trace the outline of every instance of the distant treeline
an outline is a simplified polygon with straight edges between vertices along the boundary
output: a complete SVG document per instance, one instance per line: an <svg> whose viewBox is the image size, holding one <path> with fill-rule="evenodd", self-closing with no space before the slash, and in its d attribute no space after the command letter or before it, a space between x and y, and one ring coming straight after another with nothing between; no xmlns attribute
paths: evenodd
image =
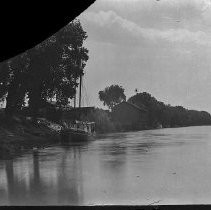
<svg viewBox="0 0 211 210"><path fill-rule="evenodd" d="M128 102L132 103L140 107L144 105L147 110L148 110L149 124L152 128L153 127L157 124L162 124L163 127L175 127L190 126L203 125L207 125L211 124L211 116L208 112L204 111L189 110L181 106L173 106L164 104L164 103L159 101L148 93L144 92L142 93L138 93L128 99Z"/></svg>
<svg viewBox="0 0 211 210"><path fill-rule="evenodd" d="M127 102L132 103L140 107L144 107L148 112L148 129L153 129L158 127L158 125L162 125L163 128L174 127L196 126L205 125L211 125L211 115L207 112L203 111L189 110L181 106L175 106L167 105L162 102L158 101L155 97L152 96L148 93L144 92L142 93L138 93L127 100ZM112 111L105 110L96 108L96 109L87 115L82 117L81 120L85 120L92 121L96 122L96 128L97 132L101 133L108 132L122 131L121 127L118 126L115 121L112 120Z"/></svg>

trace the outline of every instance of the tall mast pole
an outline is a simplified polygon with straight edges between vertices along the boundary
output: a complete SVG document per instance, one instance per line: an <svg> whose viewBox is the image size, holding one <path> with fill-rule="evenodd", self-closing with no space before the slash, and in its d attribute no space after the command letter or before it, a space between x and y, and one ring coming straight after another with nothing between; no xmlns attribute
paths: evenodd
<svg viewBox="0 0 211 210"><path fill-rule="evenodd" d="M76 108L76 92L75 92L74 99L74 108ZM75 85L76 83L76 74L74 79ZM76 91L76 84L75 86L75 91Z"/></svg>
<svg viewBox="0 0 211 210"><path fill-rule="evenodd" d="M79 93L79 107L81 107L81 97L82 83L82 75L80 75L80 80ZM80 68L83 66L81 65L82 63L80 59Z"/></svg>
<svg viewBox="0 0 211 210"><path fill-rule="evenodd" d="M74 80L75 84L75 89L74 102L74 108L76 108L76 93L77 95L76 86L76 73L75 71L75 76ZM76 59L76 63L75 63L77 67L78 63L78 58L77 53L78 55L78 50L79 50L77 46L76 51L76 57L77 55ZM80 65L80 64L79 63L79 65Z"/></svg>

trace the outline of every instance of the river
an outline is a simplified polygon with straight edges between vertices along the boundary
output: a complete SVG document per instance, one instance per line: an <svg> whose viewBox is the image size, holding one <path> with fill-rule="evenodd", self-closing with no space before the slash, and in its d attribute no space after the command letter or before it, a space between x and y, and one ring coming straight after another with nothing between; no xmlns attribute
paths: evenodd
<svg viewBox="0 0 211 210"><path fill-rule="evenodd" d="M27 151L12 159L8 160L0 160L0 205L105 205L109 204L118 205L136 205L191 204L211 204L211 126L202 126L200 127L174 128L142 131L137 132L119 133L103 135L99 135L95 140L86 143L63 145L54 145L35 151Z"/></svg>

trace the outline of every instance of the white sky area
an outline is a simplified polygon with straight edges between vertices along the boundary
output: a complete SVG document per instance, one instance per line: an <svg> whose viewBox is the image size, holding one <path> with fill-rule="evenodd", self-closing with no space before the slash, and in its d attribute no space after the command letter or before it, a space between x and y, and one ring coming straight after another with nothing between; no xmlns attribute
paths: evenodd
<svg viewBox="0 0 211 210"><path fill-rule="evenodd" d="M112 84L118 84L124 86L127 99L134 94L136 87L139 92L147 92L161 101L167 104L184 106L185 108L203 110L211 112L211 4L211 0L106 0L95 0L97 1L79 16L83 28L87 33L88 37L84 44L89 51L89 59L85 68L84 85L86 89L86 96L88 99L88 105L93 105L99 107L103 107L98 98L98 91Z"/></svg>

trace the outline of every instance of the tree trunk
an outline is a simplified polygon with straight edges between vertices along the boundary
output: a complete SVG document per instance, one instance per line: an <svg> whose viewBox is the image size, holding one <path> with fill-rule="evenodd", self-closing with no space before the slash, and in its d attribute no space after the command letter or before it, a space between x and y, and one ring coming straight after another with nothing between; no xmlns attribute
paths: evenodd
<svg viewBox="0 0 211 210"><path fill-rule="evenodd" d="M40 88L36 88L38 87L35 88L29 92L29 112L34 122L35 120L36 122L37 115L38 117L38 112L41 105L41 93Z"/></svg>
<svg viewBox="0 0 211 210"><path fill-rule="evenodd" d="M6 98L6 104L5 113L7 117L12 117L14 115L15 109L15 96L16 92L15 85L11 85L11 86L8 91L8 94Z"/></svg>

